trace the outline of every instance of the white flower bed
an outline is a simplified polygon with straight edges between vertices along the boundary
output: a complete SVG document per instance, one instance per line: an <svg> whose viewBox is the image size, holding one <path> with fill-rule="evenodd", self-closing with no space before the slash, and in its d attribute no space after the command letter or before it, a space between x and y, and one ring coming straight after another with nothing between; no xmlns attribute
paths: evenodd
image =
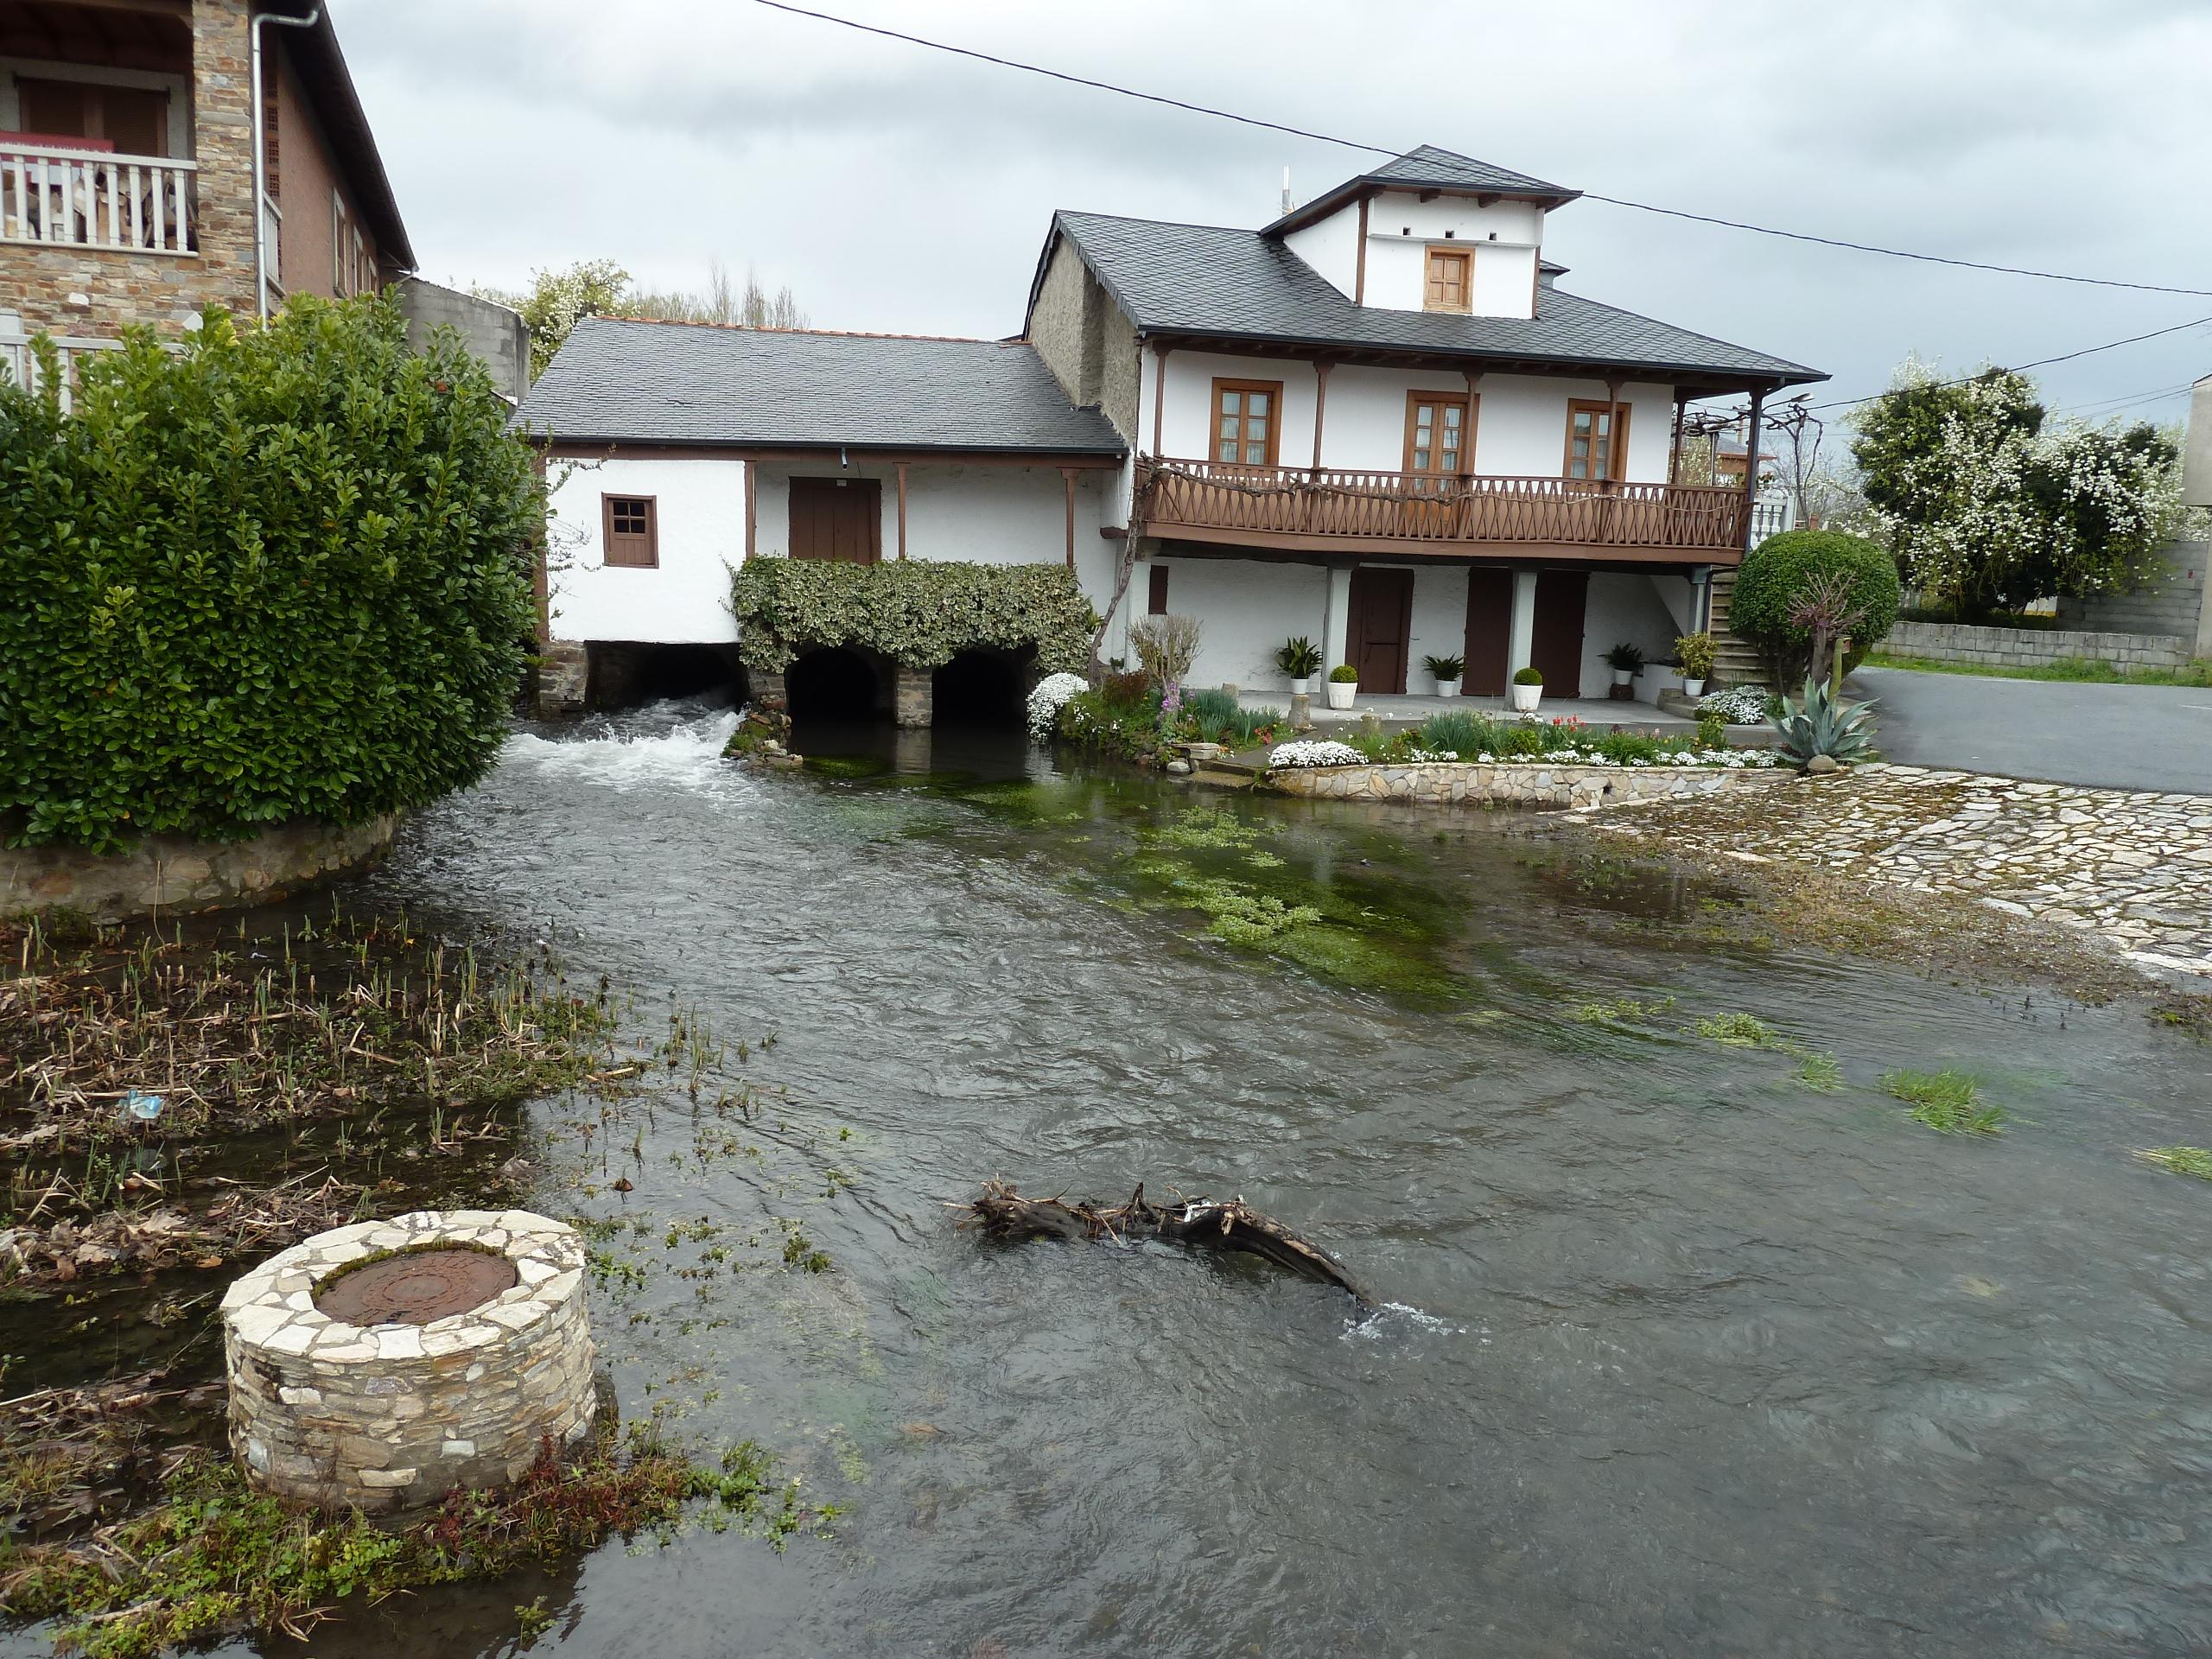
<svg viewBox="0 0 2212 1659"><path fill-rule="evenodd" d="M1030 693L1027 701L1027 717L1029 731L1034 741L1048 741L1054 731L1059 712L1071 697L1089 687L1084 677L1066 671L1046 676Z"/></svg>
<svg viewBox="0 0 2212 1659"><path fill-rule="evenodd" d="M1269 753L1269 768L1313 768L1368 764L1367 757L1351 746L1331 741L1299 741L1279 745Z"/></svg>
<svg viewBox="0 0 2212 1659"><path fill-rule="evenodd" d="M1700 714L1719 714L1730 724L1763 724L1767 718L1765 711L1769 693L1762 687L1745 685L1709 694L1700 699L1697 707Z"/></svg>

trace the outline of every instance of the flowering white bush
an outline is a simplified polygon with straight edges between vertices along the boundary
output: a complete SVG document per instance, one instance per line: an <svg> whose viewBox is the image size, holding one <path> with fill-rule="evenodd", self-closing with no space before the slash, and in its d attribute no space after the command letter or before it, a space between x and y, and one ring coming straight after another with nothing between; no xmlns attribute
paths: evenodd
<svg viewBox="0 0 2212 1659"><path fill-rule="evenodd" d="M1367 764L1367 756L1347 744L1328 741L1299 741L1279 745L1269 753L1269 768L1305 768Z"/></svg>
<svg viewBox="0 0 2212 1659"><path fill-rule="evenodd" d="M1416 747L1408 750L1402 759L1408 763L1457 762L1459 757L1456 751L1430 751Z"/></svg>
<svg viewBox="0 0 2212 1659"><path fill-rule="evenodd" d="M1067 671L1048 675L1031 691L1027 701L1027 721L1033 739L1040 742L1048 741L1053 733L1060 710L1071 696L1087 689L1088 683L1083 676Z"/></svg>
<svg viewBox="0 0 2212 1659"><path fill-rule="evenodd" d="M1700 714L1719 714L1729 724L1757 724L1764 722L1769 693L1762 687L1746 685L1733 687L1701 696L1697 705Z"/></svg>

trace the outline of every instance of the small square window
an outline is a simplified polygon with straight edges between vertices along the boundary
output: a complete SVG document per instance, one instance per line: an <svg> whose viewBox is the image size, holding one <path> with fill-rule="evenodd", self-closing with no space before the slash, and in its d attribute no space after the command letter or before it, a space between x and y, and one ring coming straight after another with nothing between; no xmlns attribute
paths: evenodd
<svg viewBox="0 0 2212 1659"><path fill-rule="evenodd" d="M603 495L602 499L605 550L604 564L610 568L658 568L657 528L654 498Z"/></svg>

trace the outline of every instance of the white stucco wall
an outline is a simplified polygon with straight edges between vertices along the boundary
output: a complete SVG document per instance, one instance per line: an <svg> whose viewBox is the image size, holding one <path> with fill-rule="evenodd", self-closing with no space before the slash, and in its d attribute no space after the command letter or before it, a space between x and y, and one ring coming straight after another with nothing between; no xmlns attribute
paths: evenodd
<svg viewBox="0 0 2212 1659"><path fill-rule="evenodd" d="M1285 245L1344 295L1378 308L1420 310L1426 298L1426 246L1475 246L1475 315L1529 317L1545 215L1530 202L1501 201L1483 207L1471 199L1442 197L1423 203L1414 192L1382 192L1368 203L1365 283L1363 295L1358 278L1359 207L1357 201L1284 238Z"/></svg>
<svg viewBox="0 0 2212 1659"><path fill-rule="evenodd" d="M1284 386L1278 462L1288 467L1311 465L1317 376L1312 365L1291 359L1176 351L1168 354L1160 423L1165 442L1156 442L1150 423L1156 358L1147 354L1143 390L1144 447L1153 453L1182 459L1206 459L1212 454L1212 382L1216 378L1281 381ZM1605 400L1607 390L1602 380L1491 373L1481 378L1471 470L1478 474L1560 476L1564 468L1568 406L1575 399ZM1466 378L1455 371L1415 371L1347 365L1336 368L1330 377L1324 418L1322 464L1328 467L1395 471L1403 466L1408 392L1414 389L1464 394ZM1631 381L1622 387L1622 401L1630 406L1628 477L1632 481L1664 482L1671 443L1673 388Z"/></svg>
<svg viewBox="0 0 2212 1659"><path fill-rule="evenodd" d="M1357 282L1358 213L1356 205L1284 237L1283 244L1348 297L1353 296Z"/></svg>
<svg viewBox="0 0 2212 1659"><path fill-rule="evenodd" d="M549 575L553 636L558 639L718 644L737 637L728 604L729 575L746 556L744 462L740 460L620 460L583 463L553 461L553 552ZM908 470L907 545L909 557L994 563L1062 563L1066 554L1066 497L1058 466L912 463ZM860 461L841 470L833 455L820 459L759 464L755 481L758 556L786 556L789 550L789 478L797 475L874 479L881 486L881 556L892 560L898 550L896 473L890 464ZM1111 592L1121 545L1097 534L1120 483L1115 471L1084 471L1077 475L1076 545L1078 581L1102 611ZM601 495L649 495L657 502L658 569L607 568L603 563Z"/></svg>
<svg viewBox="0 0 2212 1659"><path fill-rule="evenodd" d="M1584 658L1580 680L1584 697L1605 697L1612 681L1605 654L1618 643L1637 645L1650 663L1670 655L1681 631L1662 588L1679 588L1685 606L1689 585L1686 578L1672 575L1656 577L1633 572L1597 571L1590 576L1584 637ZM1633 683L1639 701L1652 702L1662 688L1680 683L1679 677L1648 670Z"/></svg>
<svg viewBox="0 0 2212 1659"><path fill-rule="evenodd" d="M725 643L737 638L728 604L729 571L744 552L744 463L733 460L617 460L582 463L555 460L548 463L552 495L548 580L552 636L562 640L615 640L664 643ZM657 504L658 569L606 568L603 562L601 494L652 496Z"/></svg>
<svg viewBox="0 0 2212 1659"><path fill-rule="evenodd" d="M1147 612L1149 572L1156 565L1168 569L1168 613L1196 616L1205 624L1199 651L1189 679L1195 687L1232 683L1256 690L1281 690L1287 697L1287 683L1274 664L1274 654L1289 637L1303 635L1319 645L1324 642L1326 570L1321 566L1225 559L1169 557L1138 564L1130 588L1130 610L1140 617Z"/></svg>

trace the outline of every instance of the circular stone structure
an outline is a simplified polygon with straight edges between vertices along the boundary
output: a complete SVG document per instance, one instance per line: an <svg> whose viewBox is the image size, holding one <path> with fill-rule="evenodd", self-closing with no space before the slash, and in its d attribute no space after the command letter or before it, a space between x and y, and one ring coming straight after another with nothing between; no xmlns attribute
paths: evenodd
<svg viewBox="0 0 2212 1659"><path fill-rule="evenodd" d="M385 1512L435 1502L449 1488L498 1486L519 1477L548 1440L563 1447L588 1434L594 1412L594 1356L582 1295L583 1242L572 1227L531 1211L426 1211L334 1229L283 1251L233 1283L223 1300L231 1445L251 1486L283 1497Z"/></svg>

